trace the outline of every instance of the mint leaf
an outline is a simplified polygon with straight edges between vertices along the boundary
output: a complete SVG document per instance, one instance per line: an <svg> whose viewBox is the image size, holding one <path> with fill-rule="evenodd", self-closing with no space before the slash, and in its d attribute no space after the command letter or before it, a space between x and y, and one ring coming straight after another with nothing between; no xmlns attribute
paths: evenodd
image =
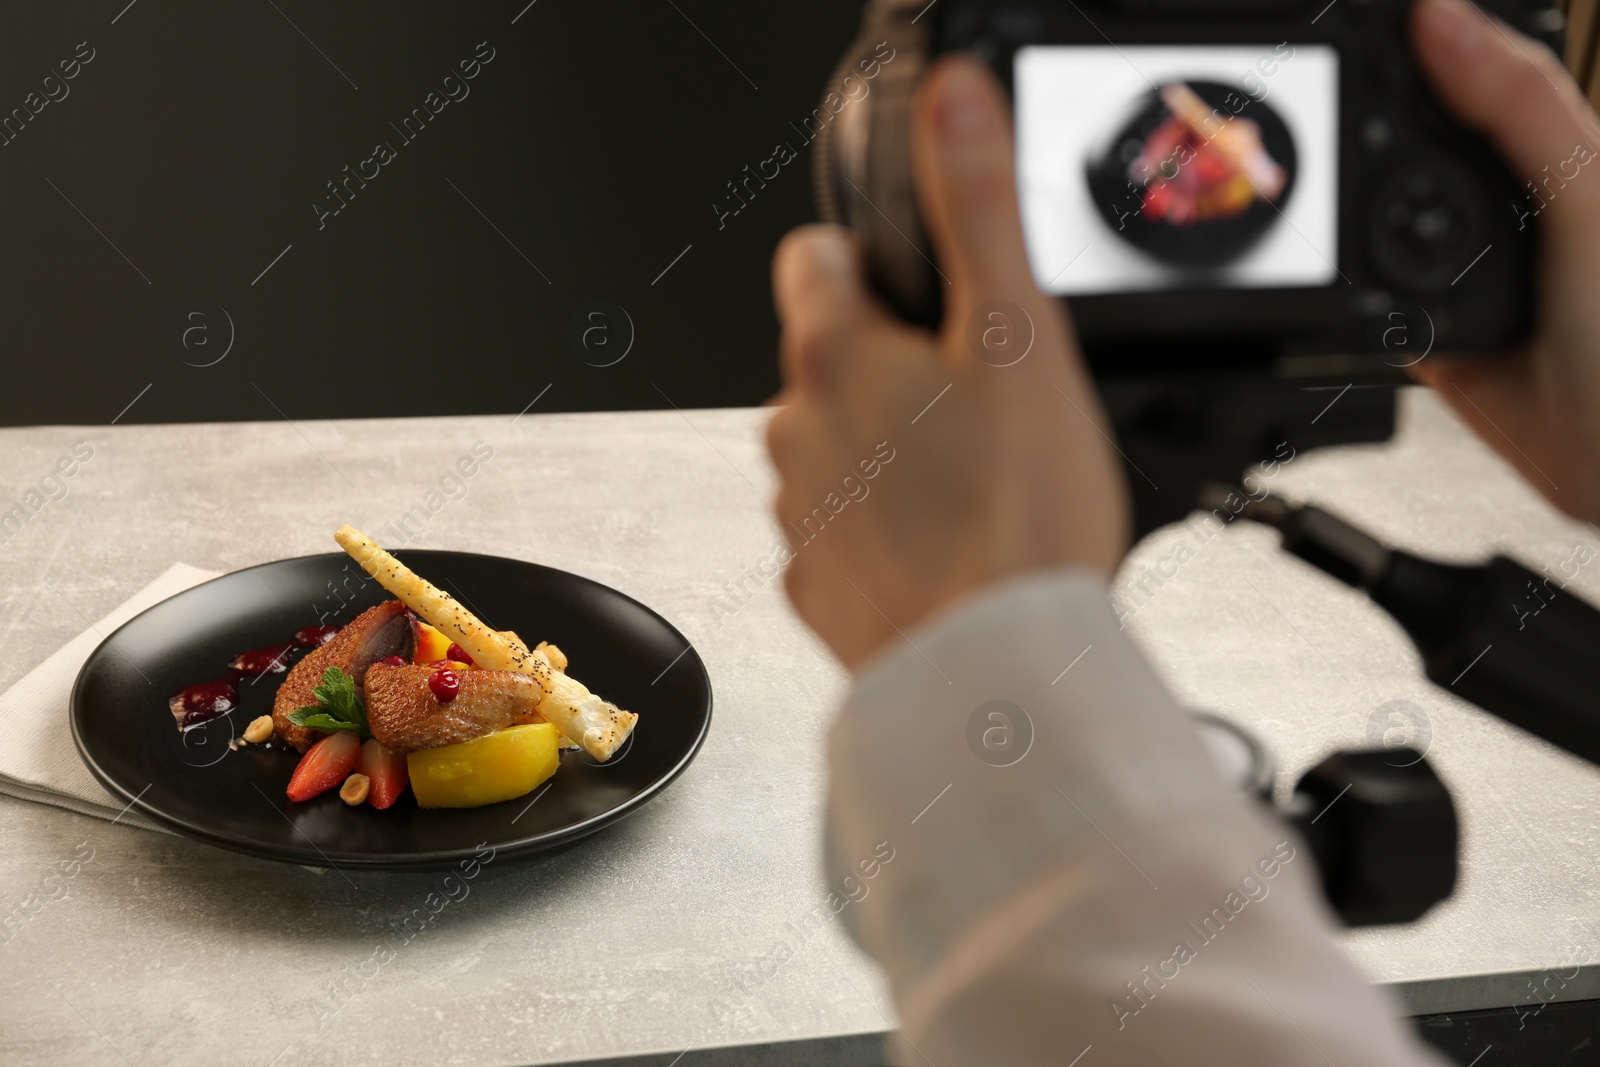
<svg viewBox="0 0 1600 1067"><path fill-rule="evenodd" d="M313 689L313 694L319 704L337 718L352 723L365 730L367 723L364 705L357 694L354 679L340 667L329 667L324 672L322 684Z"/></svg>
<svg viewBox="0 0 1600 1067"><path fill-rule="evenodd" d="M335 718L320 708L315 706L298 709L289 713L287 717L291 723L308 728L326 731L351 730L359 732L362 728L358 724Z"/></svg>
<svg viewBox="0 0 1600 1067"><path fill-rule="evenodd" d="M356 692L354 679L340 667L329 667L324 672L321 684L313 689L313 695L318 703L290 712L287 717L291 723L309 728L327 731L352 730L364 736L368 736L368 725L363 702Z"/></svg>

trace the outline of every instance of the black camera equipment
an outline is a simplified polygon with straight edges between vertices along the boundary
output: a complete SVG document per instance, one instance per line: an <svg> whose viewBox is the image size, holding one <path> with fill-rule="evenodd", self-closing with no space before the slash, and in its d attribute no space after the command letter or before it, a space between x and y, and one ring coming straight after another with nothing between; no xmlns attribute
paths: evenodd
<svg viewBox="0 0 1600 1067"><path fill-rule="evenodd" d="M1136 537L1188 514L1201 490L1281 451L1389 439L1401 369L1431 354L1497 351L1525 339L1532 325L1537 210L1571 175L1550 171L1543 187L1519 185L1489 145L1444 114L1411 54L1406 0L869 0L858 35L823 97L814 179L821 215L860 234L874 286L907 319L935 327L943 316L943 281L918 213L909 148L912 97L922 74L939 55L964 50L987 62L1013 97L1019 194L1033 274L1041 289L1066 300L1129 471ZM1583 757L1600 762L1600 724L1589 707L1600 676L1600 613L1570 595L1539 597L1539 577L1502 558L1480 568L1450 567L1391 551L1324 512L1221 491L1204 504L1278 526L1290 551L1369 593L1413 635L1434 682ZM1350 926L1413 921L1454 889L1458 827L1448 790L1413 749L1336 752L1304 775L1281 812L1314 851L1328 900ZM1219 764L1247 791L1271 803L1272 763L1253 737L1203 712L1195 716ZM1560 52L1565 19L1549 0L1481 0L1478 5ZM1553 613L1541 636L1523 635L1529 614ZM1531 610L1509 619L1512 600Z"/></svg>
<svg viewBox="0 0 1600 1067"><path fill-rule="evenodd" d="M1287 803L1276 811L1298 831L1315 858L1326 899L1348 927L1412 922L1452 893L1457 875L1458 823L1449 792L1419 751L1404 746L1342 751L1330 755L1301 777ZM1198 711L1193 718L1224 777L1268 806L1273 806L1274 762L1257 739L1224 718Z"/></svg>
<svg viewBox="0 0 1600 1067"><path fill-rule="evenodd" d="M1138 535L1186 515L1203 481L1231 479L1287 439L1298 449L1388 438L1399 369L1428 353L1499 349L1523 339L1530 328L1537 196L1545 190L1519 186L1487 143L1443 114L1411 55L1405 0L873 0L822 101L815 179L820 214L861 234L874 284L908 319L934 325L941 315L943 284L917 210L909 151L911 101L920 76L940 54L965 50L989 63L1013 97L1025 233L1039 286L1066 299L1129 467ZM1547 0L1489 0L1480 5L1559 49L1564 20Z"/></svg>
<svg viewBox="0 0 1600 1067"><path fill-rule="evenodd" d="M1421 654L1427 677L1436 685L1591 763L1600 763L1600 612L1565 587L1594 556L1582 546L1552 572L1537 573L1501 555L1479 565L1446 565L1393 549L1315 505L1295 507L1270 497L1257 501L1219 486L1203 494L1202 504L1279 529L1284 549L1351 586L1362 590L1402 626Z"/></svg>
<svg viewBox="0 0 1600 1067"><path fill-rule="evenodd" d="M1215 514L1264 523L1280 531L1284 549L1352 587L1363 590L1395 619L1414 641L1432 683L1579 757L1600 765L1600 611L1568 591L1567 584L1594 555L1580 544L1568 558L1539 574L1501 555L1479 565L1445 565L1390 548L1315 505L1294 507L1272 497L1256 500L1228 486L1208 486L1200 502ZM1410 921L1449 895L1455 882L1457 825L1449 794L1418 752L1405 748L1335 753L1302 778L1284 814L1301 832L1317 859L1328 901L1350 926ZM1227 721L1199 714L1203 731L1222 765L1245 791L1269 800L1273 773L1261 745Z"/></svg>
<svg viewBox="0 0 1600 1067"><path fill-rule="evenodd" d="M1444 564L1393 549L1316 505L1293 506L1271 496L1256 499L1241 489L1211 483L1201 492L1200 505L1225 523L1241 518L1277 528L1285 550L1367 595L1394 618L1418 648L1427 678L1439 687L1574 755L1600 766L1600 611L1568 590L1569 583L1596 555L1580 543L1568 557L1538 573L1501 555L1477 565ZM1450 795L1419 751L1399 747L1336 752L1303 776L1281 814L1299 830L1317 860L1326 896L1336 912L1351 926L1413 921L1454 891L1458 826ZM1273 765L1259 742L1235 725L1212 714L1196 713L1196 720L1224 776L1267 803L1272 801Z"/></svg>

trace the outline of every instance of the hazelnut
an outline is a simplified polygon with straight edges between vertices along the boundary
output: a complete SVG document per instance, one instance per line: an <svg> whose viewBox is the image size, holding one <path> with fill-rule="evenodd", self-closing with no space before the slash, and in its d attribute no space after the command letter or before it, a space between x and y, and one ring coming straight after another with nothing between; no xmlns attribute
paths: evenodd
<svg viewBox="0 0 1600 1067"><path fill-rule="evenodd" d="M361 804L367 799L370 788L370 779L365 775L358 772L350 775L340 787L339 796L347 805L354 806Z"/></svg>

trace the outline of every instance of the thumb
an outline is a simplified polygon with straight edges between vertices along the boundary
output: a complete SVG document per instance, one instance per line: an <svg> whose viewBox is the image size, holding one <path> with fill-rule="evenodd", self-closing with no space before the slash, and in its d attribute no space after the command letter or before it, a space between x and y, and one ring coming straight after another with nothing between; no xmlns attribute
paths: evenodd
<svg viewBox="0 0 1600 1067"><path fill-rule="evenodd" d="M932 67L917 94L912 135L913 162L920 205L945 281L946 322L963 324L976 307L1001 295L1024 305L1040 298L1028 266L1018 209L1010 112L998 81L981 63L967 56L950 56Z"/></svg>
<svg viewBox="0 0 1600 1067"><path fill-rule="evenodd" d="M1561 62L1546 46L1519 33L1466 0L1419 0L1413 10L1413 32L1418 58L1443 102L1467 125L1480 131L1494 143L1514 172L1549 200L1550 221L1558 225L1594 217L1600 210L1600 193L1594 180L1572 183L1580 167L1600 155L1600 121ZM1548 196L1559 186L1560 197Z"/></svg>

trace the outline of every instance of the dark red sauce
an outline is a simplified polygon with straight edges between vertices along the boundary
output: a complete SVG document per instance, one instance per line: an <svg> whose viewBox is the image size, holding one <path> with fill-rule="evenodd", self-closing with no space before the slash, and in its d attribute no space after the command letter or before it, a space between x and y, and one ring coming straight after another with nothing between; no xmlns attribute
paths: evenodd
<svg viewBox="0 0 1600 1067"><path fill-rule="evenodd" d="M324 644L338 632L338 626L314 625L297 630L289 643L265 646L239 653L230 662L228 671L219 679L189 686L169 699L169 707L181 730L229 714L239 706L237 683L241 678L286 673L290 667L290 661L296 649L313 648Z"/></svg>
<svg viewBox="0 0 1600 1067"><path fill-rule="evenodd" d="M238 706L238 690L231 680L223 679L189 686L169 699L169 707L181 730L230 713Z"/></svg>
<svg viewBox="0 0 1600 1067"><path fill-rule="evenodd" d="M248 676L284 673L289 669L289 653L294 646L290 644L266 646L240 653L229 663L232 669Z"/></svg>
<svg viewBox="0 0 1600 1067"><path fill-rule="evenodd" d="M429 687L434 696L442 703L448 703L454 700L460 688L460 678L457 672L446 667L440 667L432 672L428 681Z"/></svg>
<svg viewBox="0 0 1600 1067"><path fill-rule="evenodd" d="M311 625L296 631L292 640L295 645L304 648L314 648L326 643L337 633L340 627L328 625Z"/></svg>

